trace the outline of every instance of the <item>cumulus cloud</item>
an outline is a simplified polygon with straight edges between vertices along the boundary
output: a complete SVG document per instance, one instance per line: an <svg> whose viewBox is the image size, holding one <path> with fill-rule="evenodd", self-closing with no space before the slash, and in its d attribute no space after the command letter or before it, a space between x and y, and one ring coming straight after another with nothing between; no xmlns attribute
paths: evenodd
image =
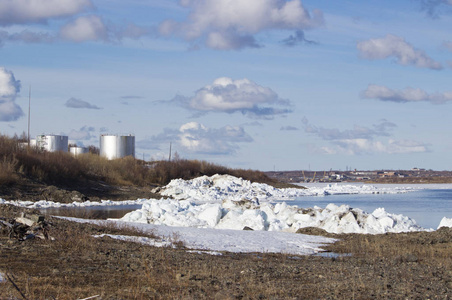
<svg viewBox="0 0 452 300"><path fill-rule="evenodd" d="M251 117L271 118L276 115L290 113L292 110L285 108L278 108L274 106L286 106L290 105L289 101L281 99L274 91L269 88L261 86L250 80L246 79L234 80L230 78L224 77L216 79L213 83L198 90L194 96L190 98L181 96L175 97L172 101L180 104L189 109L201 112L222 112L229 113L240 112Z"/></svg>
<svg viewBox="0 0 452 300"><path fill-rule="evenodd" d="M83 126L78 130L71 130L68 135L69 139L74 140L89 140L96 136L92 135L92 133L96 131L94 127L87 126Z"/></svg>
<svg viewBox="0 0 452 300"><path fill-rule="evenodd" d="M34 32L29 30L25 30L21 32L12 32L5 30L0 30L0 48L7 42L42 43L49 43L62 40L77 42L95 41L100 42L118 43L125 39L138 39L146 35L150 35L154 30L130 23L119 25L106 21L97 15L79 15L94 8L92 0L0 0L0 27L5 27L18 24L42 23L46 24L48 20L57 19L70 20L56 32Z"/></svg>
<svg viewBox="0 0 452 300"><path fill-rule="evenodd" d="M106 41L108 40L108 33L107 28L99 16L93 15L88 16L83 16L78 18L72 22L67 24L61 28L60 33L62 38L76 42L93 41L101 40Z"/></svg>
<svg viewBox="0 0 452 300"><path fill-rule="evenodd" d="M65 17L75 15L93 7L91 0L2 0L0 3L0 25L6 26L16 24L34 23L47 21L48 19Z"/></svg>
<svg viewBox="0 0 452 300"><path fill-rule="evenodd" d="M15 102L17 96L20 91L21 86L20 81L15 79L14 74L10 71L0 66L0 121L6 121L4 122L14 121L20 118L24 114L21 108Z"/></svg>
<svg viewBox="0 0 452 300"><path fill-rule="evenodd" d="M343 154L352 155L385 153L389 154L412 153L429 152L428 145L421 142L410 140L396 140L390 137L390 131L398 126L386 120L382 120L377 124L372 125L372 127L358 126L355 125L353 129L345 130L340 130L336 128L327 128L319 127L311 124L305 117L302 121L306 132L317 136L323 140L328 142L330 145L315 148L315 151L325 154Z"/></svg>
<svg viewBox="0 0 452 300"><path fill-rule="evenodd" d="M417 88L413 88L409 87L402 90L394 90L384 86L376 85L369 85L366 90L361 93L361 97L368 99L377 99L383 101L388 101L401 103L414 102L429 102L435 104L444 104L445 102L452 101L452 92L448 92L438 93L429 94L421 89Z"/></svg>
<svg viewBox="0 0 452 300"><path fill-rule="evenodd" d="M386 37L382 38L372 39L360 42L357 45L358 50L360 51L360 55L364 58L372 60L383 59L394 57L399 65L413 65L417 67L435 69L437 70L442 69L442 65L431 58L423 51L416 49L410 44L400 37L388 34Z"/></svg>
<svg viewBox="0 0 452 300"><path fill-rule="evenodd" d="M76 108L97 109L102 109L85 101L78 99L72 97L66 101L65 106L71 108Z"/></svg>
<svg viewBox="0 0 452 300"><path fill-rule="evenodd" d="M179 129L164 129L163 132L148 139L137 142L138 147L146 149L155 149L160 150L160 145L169 145L170 142L177 143L181 150L190 153L196 154L219 155L227 155L234 154L239 148L239 143L248 143L254 141L245 131L241 126L226 126L219 128L209 128L197 122L190 122L182 125Z"/></svg>
<svg viewBox="0 0 452 300"><path fill-rule="evenodd" d="M311 15L299 0L282 1L278 0L219 0L215 1L205 0L183 0L179 3L190 10L187 20L180 22L173 20L167 20L161 23L159 27L160 34L166 36L175 35L180 36L189 42L204 43L207 47L220 50L240 49L248 47L261 47L256 41L255 35L262 32L272 30L303 30L317 27L323 24L323 16L321 11L315 10Z"/></svg>
<svg viewBox="0 0 452 300"><path fill-rule="evenodd" d="M150 33L149 29L130 23L122 27L111 24L105 21L100 17L96 15L89 15L85 16L81 16L63 26L60 30L59 36L63 39L75 42L100 41L107 42L120 42L123 38L137 39Z"/></svg>

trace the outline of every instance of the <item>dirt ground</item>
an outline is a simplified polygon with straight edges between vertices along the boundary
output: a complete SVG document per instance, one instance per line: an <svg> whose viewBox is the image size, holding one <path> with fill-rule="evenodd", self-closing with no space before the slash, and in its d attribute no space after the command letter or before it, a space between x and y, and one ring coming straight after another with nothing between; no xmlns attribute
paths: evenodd
<svg viewBox="0 0 452 300"><path fill-rule="evenodd" d="M45 200L64 203L70 203L74 201L98 201L105 199L117 201L122 200L132 200L140 198L161 198L158 194L152 193L152 189L157 186L148 186L144 187L132 186L121 186L111 185L104 182L96 181L84 181L83 184L76 182L75 183L69 182L64 185L55 186L36 181L26 178L22 178L19 182L13 185L0 185L0 194L2 199L9 200L25 200L32 201Z"/></svg>
<svg viewBox="0 0 452 300"><path fill-rule="evenodd" d="M330 257L261 253L239 254L224 253L218 256L190 252L179 243L177 248L159 248L124 242L107 238L94 238L93 235L105 233L133 235L142 235L133 228L100 227L93 225L76 223L48 216L50 236L55 240L30 239L23 241L8 236L6 230L2 230L0 236L0 299L317 299L450 299L452 295L452 229L445 228L432 232L427 232L375 235L332 235L317 229L304 229L304 233L332 236L341 240L326 249L342 256L329 253ZM8 205L0 205L0 220L8 221L20 215L24 209Z"/></svg>

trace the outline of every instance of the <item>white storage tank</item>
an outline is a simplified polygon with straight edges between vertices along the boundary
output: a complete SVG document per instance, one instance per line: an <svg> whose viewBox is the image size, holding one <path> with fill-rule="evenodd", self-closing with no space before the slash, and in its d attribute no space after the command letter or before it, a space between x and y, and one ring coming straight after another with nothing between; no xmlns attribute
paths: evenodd
<svg viewBox="0 0 452 300"><path fill-rule="evenodd" d="M54 135L39 135L36 139L36 145L38 149L47 151L52 152L60 151L64 152L68 152L68 136Z"/></svg>
<svg viewBox="0 0 452 300"><path fill-rule="evenodd" d="M100 135L100 156L109 159L109 160L126 157L127 156L131 156L135 157L135 136L131 135Z"/></svg>
<svg viewBox="0 0 452 300"><path fill-rule="evenodd" d="M73 146L69 148L70 153L75 156L77 156L81 154L85 154L89 152L89 149L87 147L83 147Z"/></svg>

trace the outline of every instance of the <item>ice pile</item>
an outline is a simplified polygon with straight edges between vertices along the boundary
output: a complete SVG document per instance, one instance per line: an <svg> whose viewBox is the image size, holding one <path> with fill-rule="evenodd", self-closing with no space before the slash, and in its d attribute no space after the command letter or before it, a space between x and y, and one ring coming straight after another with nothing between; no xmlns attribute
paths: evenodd
<svg viewBox="0 0 452 300"><path fill-rule="evenodd" d="M266 184L256 183L229 175L217 175L209 176L204 176L189 180L176 179L171 182L160 190L160 195L167 196L180 200L189 200L197 202L220 202L226 199L236 201L245 199L248 200L268 201L279 200L289 200L304 196L318 196L338 194L366 194L389 193L399 193L406 192L410 189L396 188L380 188L370 185L346 185L330 184L325 187L315 187L307 189L295 188L278 189Z"/></svg>
<svg viewBox="0 0 452 300"><path fill-rule="evenodd" d="M443 218L440 222L439 227L438 225L438 229L442 227L448 227L452 228L452 218L443 217Z"/></svg>
<svg viewBox="0 0 452 300"><path fill-rule="evenodd" d="M102 200L100 201L87 201L81 202L75 201L71 203L63 203L51 201L44 200L40 200L35 202L29 201L14 200L10 201L0 198L0 204L9 204L17 206L25 207L30 208L74 208L78 207L80 208L84 207L107 206L139 205L143 203L148 200L146 199L129 200L121 201Z"/></svg>
<svg viewBox="0 0 452 300"><path fill-rule="evenodd" d="M308 209L301 209L296 206L290 206L284 202L274 205L267 202L261 204L257 201L244 200L240 201L225 200L221 203L198 203L188 200L162 199L150 199L144 203L141 209L126 214L121 220L123 221L182 227L187 227L242 230L247 229L262 231L281 231L296 232L299 228L310 227L318 227L332 233L364 233L377 234L389 232L403 232L424 230L415 221L405 216L388 213L383 208L379 208L370 214L358 209L354 209L346 205L338 206L334 204L330 204L323 209L319 207Z"/></svg>

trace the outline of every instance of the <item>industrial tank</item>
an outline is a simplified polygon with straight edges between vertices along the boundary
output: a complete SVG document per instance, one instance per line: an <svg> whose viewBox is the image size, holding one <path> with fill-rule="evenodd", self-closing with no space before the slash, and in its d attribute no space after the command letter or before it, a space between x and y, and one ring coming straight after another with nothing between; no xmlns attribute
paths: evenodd
<svg viewBox="0 0 452 300"><path fill-rule="evenodd" d="M83 147L73 146L69 148L70 153L75 156L77 156L81 154L85 154L89 152L89 149L85 147Z"/></svg>
<svg viewBox="0 0 452 300"><path fill-rule="evenodd" d="M100 135L100 156L109 159L109 160L126 157L127 156L131 156L135 157L135 136L131 135L124 136L116 135Z"/></svg>
<svg viewBox="0 0 452 300"><path fill-rule="evenodd" d="M68 136L54 135L38 135L36 139L36 145L38 149L47 151L52 152L60 151L64 152L68 152Z"/></svg>

